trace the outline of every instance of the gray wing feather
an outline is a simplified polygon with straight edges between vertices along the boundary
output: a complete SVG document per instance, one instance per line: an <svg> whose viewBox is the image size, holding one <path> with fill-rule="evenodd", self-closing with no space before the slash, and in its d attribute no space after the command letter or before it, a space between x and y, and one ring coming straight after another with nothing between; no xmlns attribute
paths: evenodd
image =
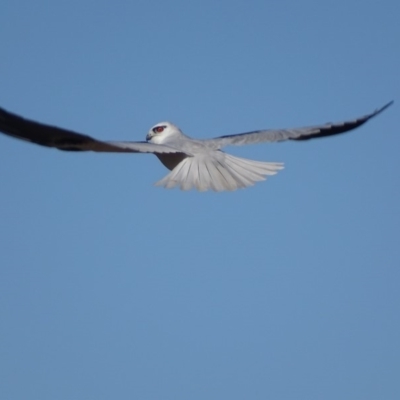
<svg viewBox="0 0 400 400"><path fill-rule="evenodd" d="M261 130L233 135L228 135L215 138L214 139L204 140L204 144L213 149L218 149L230 145L244 145L265 142L277 142L287 140L306 140L334 135L346 132L354 129L362 125L372 118L384 111L388 107L393 104L393 100L382 107L367 115L352 120L336 123L328 123L323 125L291 129L265 130Z"/></svg>
<svg viewBox="0 0 400 400"><path fill-rule="evenodd" d="M180 151L169 146L153 144L146 142L107 142L98 140L84 134L77 133L73 131L29 120L0 108L0 131L9 136L41 145L67 151L83 151L106 152L148 153L175 153Z"/></svg>

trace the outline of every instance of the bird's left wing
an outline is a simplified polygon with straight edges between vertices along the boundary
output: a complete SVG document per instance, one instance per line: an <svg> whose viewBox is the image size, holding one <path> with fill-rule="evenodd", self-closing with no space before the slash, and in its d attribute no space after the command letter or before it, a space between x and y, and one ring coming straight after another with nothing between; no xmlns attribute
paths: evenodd
<svg viewBox="0 0 400 400"><path fill-rule="evenodd" d="M87 135L57 127L29 120L0 108L0 131L5 134L19 139L24 140L44 146L57 148L61 150L72 151L116 152L139 153L176 153L181 152L173 147L145 142L108 142L95 139Z"/></svg>
<svg viewBox="0 0 400 400"><path fill-rule="evenodd" d="M343 133L354 129L362 125L372 118L378 115L391 105L393 104L393 100L382 107L367 115L352 120L336 123L328 123L323 125L299 128L270 130L261 130L233 135L228 135L202 141L210 148L217 149L230 145L244 145L265 142L277 142L287 140L306 140L320 137L324 137Z"/></svg>

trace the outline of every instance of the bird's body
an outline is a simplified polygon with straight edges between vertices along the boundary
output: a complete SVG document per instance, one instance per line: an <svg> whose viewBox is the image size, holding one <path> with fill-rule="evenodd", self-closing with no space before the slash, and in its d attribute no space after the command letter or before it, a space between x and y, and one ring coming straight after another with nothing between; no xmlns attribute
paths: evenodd
<svg viewBox="0 0 400 400"><path fill-rule="evenodd" d="M394 102L390 102L372 113L353 120L334 124L327 124L302 128L273 130L262 130L201 140L193 139L186 135L174 124L167 122L159 123L151 128L146 137L146 142L129 142L101 141L79 133L25 119L0 108L0 131L7 135L48 147L53 147L67 151L123 152L138 153L154 153L171 172L156 184L168 188L179 187L183 190L188 190L194 188L200 191L212 190L216 191L233 190L250 186L258 181L265 180L267 176L276 174L279 170L283 168L283 164L250 160L230 155L220 149L229 145L240 145L289 140L305 140L339 134L355 129L383 111Z"/></svg>
<svg viewBox="0 0 400 400"><path fill-rule="evenodd" d="M151 143L169 146L181 151L176 154L170 153L156 154L160 160L172 172L155 184L167 188L178 186L183 190L188 190L195 188L200 191L205 191L211 189L215 191L233 190L253 185L257 181L264 180L266 175L273 175L284 166L280 163L274 163L255 161L232 156L220 150L220 145L209 140L199 140L193 139L184 134L177 126L168 122L162 122L151 128L146 138Z"/></svg>

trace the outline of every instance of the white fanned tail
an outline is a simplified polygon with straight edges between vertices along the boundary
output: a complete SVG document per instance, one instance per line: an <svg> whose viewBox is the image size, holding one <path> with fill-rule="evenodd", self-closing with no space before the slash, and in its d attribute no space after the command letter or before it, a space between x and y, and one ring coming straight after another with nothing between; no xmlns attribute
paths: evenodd
<svg viewBox="0 0 400 400"><path fill-rule="evenodd" d="M166 176L155 184L169 189L170 188L179 187L183 190L189 190L194 188L200 191L214 190L218 192L223 191L230 191L254 185L257 181L261 181L265 180L267 176L274 175L283 168L283 163L263 162L246 159L233 156L220 151L215 151L210 154L199 154L195 156L186 158L182 161Z"/></svg>

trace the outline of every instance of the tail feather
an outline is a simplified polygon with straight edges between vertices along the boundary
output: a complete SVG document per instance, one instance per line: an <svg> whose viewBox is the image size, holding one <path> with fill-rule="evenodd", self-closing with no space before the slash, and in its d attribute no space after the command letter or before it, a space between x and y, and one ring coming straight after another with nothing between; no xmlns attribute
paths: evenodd
<svg viewBox="0 0 400 400"><path fill-rule="evenodd" d="M185 172L187 168L187 161L188 159L186 158L177 165L167 176L169 179L166 179L164 183L165 188L169 189L175 187L177 182L183 182L185 177Z"/></svg>
<svg viewBox="0 0 400 400"><path fill-rule="evenodd" d="M277 163L263 162L234 157L227 155L229 160L229 158L231 158L235 161L240 159L241 164L244 165L250 165L252 169L254 172L258 172L262 175L272 175L276 174L276 166L280 167L279 169L283 168L283 164L281 163Z"/></svg>
<svg viewBox="0 0 400 400"><path fill-rule="evenodd" d="M213 190L218 192L221 191L225 190L225 187L230 184L226 177L225 176L222 172L223 170L218 164L218 162L213 162L209 163L205 163L205 166L207 170L209 179L209 187Z"/></svg>
<svg viewBox="0 0 400 400"><path fill-rule="evenodd" d="M234 163L228 161L226 162L226 166L227 168L228 166L230 174L235 178L237 184L237 188L244 188L253 185L256 180L259 180L259 176L255 176L251 177L252 173L242 169L242 168Z"/></svg>
<svg viewBox="0 0 400 400"><path fill-rule="evenodd" d="M163 186L166 188L172 188L178 186L183 190L189 190L194 188L200 191L212 190L218 192L227 190L230 191L251 186L258 181L266 180L266 176L275 175L284 165L280 163L260 162L236 157L219 151L215 151L210 154L202 154L186 158L179 163L168 175L156 183L157 186Z"/></svg>
<svg viewBox="0 0 400 400"><path fill-rule="evenodd" d="M226 168L219 160L217 166L217 167L223 177L225 182L228 187L234 187L239 182L235 178Z"/></svg>
<svg viewBox="0 0 400 400"><path fill-rule="evenodd" d="M263 172L258 170L258 168L253 167L253 168L248 164L243 163L240 159L231 159L227 158L226 162L227 166L231 167L232 170L241 176L244 180L254 181L259 181L264 180Z"/></svg>

